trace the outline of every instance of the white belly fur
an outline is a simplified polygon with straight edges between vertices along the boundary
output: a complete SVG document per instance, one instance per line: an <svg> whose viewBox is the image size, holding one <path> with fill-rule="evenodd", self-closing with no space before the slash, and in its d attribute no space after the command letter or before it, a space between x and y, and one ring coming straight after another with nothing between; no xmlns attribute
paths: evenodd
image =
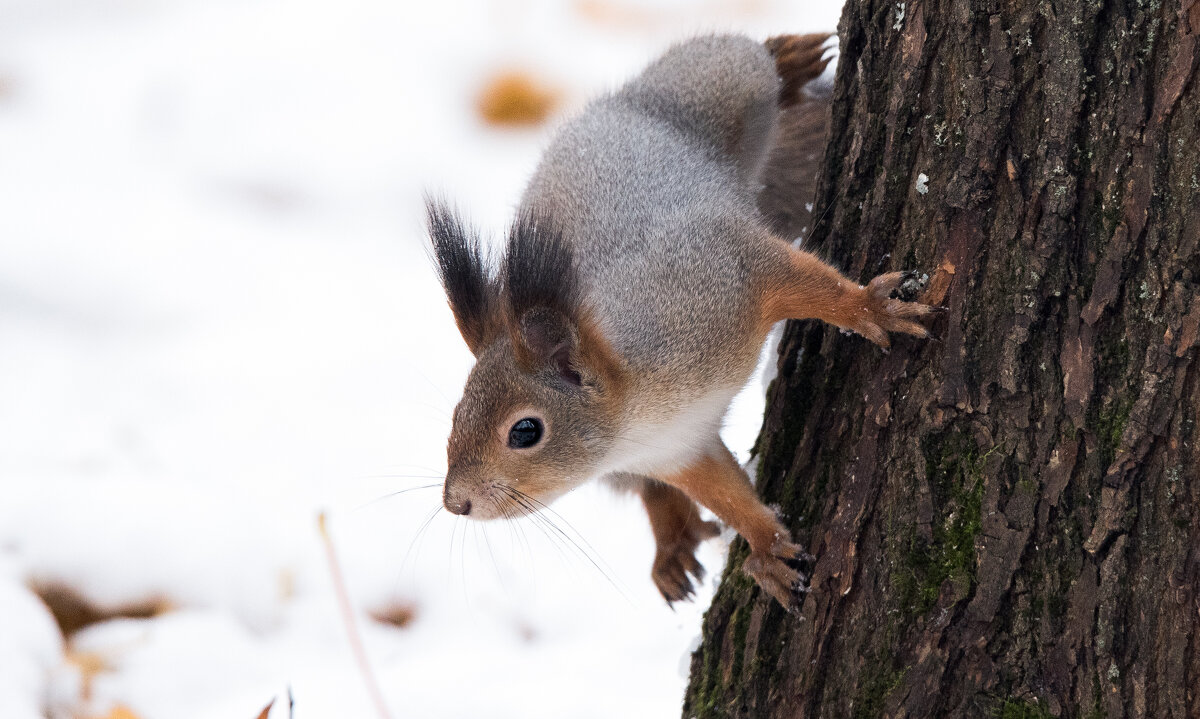
<svg viewBox="0 0 1200 719"><path fill-rule="evenodd" d="M603 464L602 474L621 472L656 477L672 474L686 467L715 446L722 421L731 401L739 389L722 387L698 398L682 410L665 419L651 418L636 420L622 430Z"/></svg>

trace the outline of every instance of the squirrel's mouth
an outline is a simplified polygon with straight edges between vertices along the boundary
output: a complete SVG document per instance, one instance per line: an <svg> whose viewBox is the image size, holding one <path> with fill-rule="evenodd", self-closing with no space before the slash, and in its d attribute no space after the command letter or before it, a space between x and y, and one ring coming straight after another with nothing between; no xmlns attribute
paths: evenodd
<svg viewBox="0 0 1200 719"><path fill-rule="evenodd" d="M489 505L489 517L480 516L479 519L516 519L537 513L543 505L541 501L508 484L496 482L488 486L491 501Z"/></svg>

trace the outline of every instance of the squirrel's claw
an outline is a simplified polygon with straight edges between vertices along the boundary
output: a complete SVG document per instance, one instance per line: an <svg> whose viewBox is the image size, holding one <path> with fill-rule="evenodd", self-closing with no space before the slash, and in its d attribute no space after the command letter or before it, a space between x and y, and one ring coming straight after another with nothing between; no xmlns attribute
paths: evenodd
<svg viewBox="0 0 1200 719"><path fill-rule="evenodd" d="M720 531L720 524L708 521L698 521L689 525L679 541L668 547L660 547L655 559L651 573L652 579L669 606L673 608L674 602L689 600L694 596L695 588L693 580L698 584L705 578L706 572L695 556L695 551L700 541L717 536Z"/></svg>
<svg viewBox="0 0 1200 719"><path fill-rule="evenodd" d="M865 300L864 312L854 329L869 340L884 348L891 347L887 332L900 332L927 339L930 335L927 328L915 321L936 312L936 308L919 302L906 301L892 297L893 293L915 294L923 285L914 272L891 272L876 277L864 288Z"/></svg>
<svg viewBox="0 0 1200 719"><path fill-rule="evenodd" d="M689 562L675 555L661 561L657 560L652 570L652 579L669 606L673 607L674 602L689 600L694 594L693 575L698 582L703 576L703 571L692 555Z"/></svg>
<svg viewBox="0 0 1200 719"><path fill-rule="evenodd" d="M825 33L802 35L782 35L769 38L764 44L775 59L777 71L782 81L782 85L779 97L781 106L786 108L798 103L802 100L801 90L807 83L821 75L832 58L827 51L826 43L833 35Z"/></svg>
<svg viewBox="0 0 1200 719"><path fill-rule="evenodd" d="M790 612L798 612L804 596L809 590L809 576L814 558L795 544L782 540L777 540L769 552L754 552L742 564L742 570L754 579L765 592L771 596Z"/></svg>

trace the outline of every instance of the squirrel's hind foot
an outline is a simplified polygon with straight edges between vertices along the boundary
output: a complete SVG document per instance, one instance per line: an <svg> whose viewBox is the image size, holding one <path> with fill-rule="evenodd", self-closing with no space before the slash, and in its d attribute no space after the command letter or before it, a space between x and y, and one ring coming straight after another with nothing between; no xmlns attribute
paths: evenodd
<svg viewBox="0 0 1200 719"><path fill-rule="evenodd" d="M826 43L833 35L828 33L800 35L780 35L769 38L764 44L775 60L776 70L782 81L779 99L780 106L786 108L800 102L802 89L807 83L821 75L832 58L826 55L827 50Z"/></svg>
<svg viewBox="0 0 1200 719"><path fill-rule="evenodd" d="M696 548L700 542L718 535L721 527L715 522L700 520L696 517L696 521L689 523L678 541L668 546L660 546L657 551L651 574L652 579L669 606L678 601L690 600L694 594L693 577L697 584L705 578L705 570L695 556Z"/></svg>

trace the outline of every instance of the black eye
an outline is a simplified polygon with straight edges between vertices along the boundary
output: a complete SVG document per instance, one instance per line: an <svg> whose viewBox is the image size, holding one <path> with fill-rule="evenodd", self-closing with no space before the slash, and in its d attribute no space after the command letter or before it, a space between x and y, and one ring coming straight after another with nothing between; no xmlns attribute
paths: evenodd
<svg viewBox="0 0 1200 719"><path fill-rule="evenodd" d="M536 444L541 438L543 434L543 426L541 421L535 418L523 418L514 424L510 430L508 440L509 447L516 448L529 448Z"/></svg>

